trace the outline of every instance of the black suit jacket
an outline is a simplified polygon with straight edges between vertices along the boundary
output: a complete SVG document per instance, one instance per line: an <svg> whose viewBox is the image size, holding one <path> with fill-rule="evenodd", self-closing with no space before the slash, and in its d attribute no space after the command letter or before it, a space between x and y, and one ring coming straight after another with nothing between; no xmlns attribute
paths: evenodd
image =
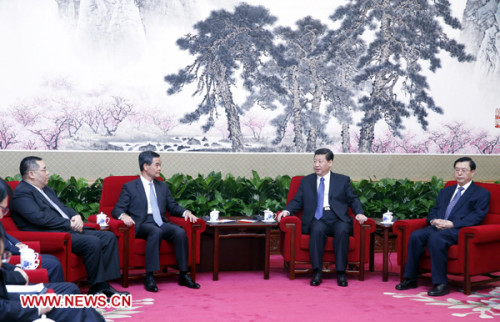
<svg viewBox="0 0 500 322"><path fill-rule="evenodd" d="M125 213L131 216L135 223L135 229L136 233L149 214L147 213L148 205L146 193L140 177L123 185L122 190L120 194L119 199L111 213L113 217L118 219L121 214ZM154 184L159 207L163 222L167 222L168 221L165 214L166 210L171 215L180 217L187 210L176 203L166 183L162 181L155 179Z"/></svg>
<svg viewBox="0 0 500 322"><path fill-rule="evenodd" d="M32 231L72 232L70 221L62 217L60 214L40 192L33 186L25 181L21 181L14 191L10 206L12 213L12 218L20 230ZM46 186L43 190L51 200L61 208L69 218L79 214L74 210L61 203L54 191L50 188Z"/></svg>
<svg viewBox="0 0 500 322"><path fill-rule="evenodd" d="M19 255L20 253L20 249L15 245L20 242L20 241L13 237L7 234L7 233L4 228L2 223L0 221L0 230L3 234L3 236L4 250L7 251L11 252L12 255Z"/></svg>
<svg viewBox="0 0 500 322"><path fill-rule="evenodd" d="M453 208L448 219L448 220L452 221L455 229L477 225L481 223L488 212L489 208L490 192L472 182L468 189L463 194ZM430 224L430 221L434 219L444 219L446 210L457 187L456 185L443 188L439 193L435 205L428 214L427 223ZM456 232L458 235L458 230Z"/></svg>
<svg viewBox="0 0 500 322"><path fill-rule="evenodd" d="M361 203L358 197L355 193L350 182L350 178L344 175L331 172L328 201L331 209L341 220L352 224L352 219L347 212L349 206L355 214L364 214ZM317 174L311 174L302 178L297 194L284 209L293 214L303 209L302 222L302 234L309 234L310 230L310 226L315 214L317 203Z"/></svg>
<svg viewBox="0 0 500 322"><path fill-rule="evenodd" d="M22 308L20 301L10 300L5 285L10 284L25 284L26 282L22 276L19 272L7 271L2 267L0 270L0 321L32 321L38 318L38 308Z"/></svg>

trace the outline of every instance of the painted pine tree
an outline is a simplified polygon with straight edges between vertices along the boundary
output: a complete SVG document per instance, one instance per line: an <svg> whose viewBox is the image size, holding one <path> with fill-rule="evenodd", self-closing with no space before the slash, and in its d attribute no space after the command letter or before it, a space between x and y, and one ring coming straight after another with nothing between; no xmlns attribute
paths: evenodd
<svg viewBox="0 0 500 322"><path fill-rule="evenodd" d="M245 88L250 89L254 86L254 79L258 77L258 70L264 55L273 53L274 49L272 32L267 28L275 22L276 18L270 15L267 9L261 6L251 6L247 4L241 4L235 8L233 13L223 10L213 11L208 18L195 24L196 34L190 34L178 39L177 44L182 50L186 50L195 57L194 62L182 69L178 73L165 76L165 80L170 86L167 92L170 96L181 91L185 85L196 82L196 89L194 94L202 97L201 101L195 111L186 113L180 122L187 123L197 122L202 115L208 115L208 121L201 127L206 132L214 125L217 115L217 107L222 107L226 115L230 140L234 152L243 151L244 147L240 121L242 110L234 101L233 94L237 76L242 77Z"/></svg>
<svg viewBox="0 0 500 322"><path fill-rule="evenodd" d="M359 107L364 113L361 123L359 146L359 152L372 152L375 124L383 118L395 136L403 129L402 119L414 115L425 131L428 125L427 118L429 111L443 113L442 109L436 105L429 93L429 85L422 71L422 64L424 60L433 73L442 66L438 54L443 50L460 62L471 61L473 57L465 53L464 46L449 37L443 30L442 22L455 29L461 28L459 21L451 16L450 5L448 0L426 1L404 0L353 0L346 5L338 8L331 19L342 22L341 32L345 32L356 37L366 32L373 33L374 37L368 46L366 53L360 58L358 67L363 71L354 80L358 82L371 82L369 93L360 98Z"/></svg>

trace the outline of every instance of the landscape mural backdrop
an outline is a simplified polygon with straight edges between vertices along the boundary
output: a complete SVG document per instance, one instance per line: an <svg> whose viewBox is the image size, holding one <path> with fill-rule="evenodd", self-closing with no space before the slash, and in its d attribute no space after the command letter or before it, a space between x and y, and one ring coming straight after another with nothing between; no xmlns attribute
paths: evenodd
<svg viewBox="0 0 500 322"><path fill-rule="evenodd" d="M121 150L260 152L308 152L324 146L346 153L403 153L500 154L500 5L498 0L417 1L413 0L358 0L346 1L250 0L246 2L225 0L0 0L0 149L23 150Z"/></svg>

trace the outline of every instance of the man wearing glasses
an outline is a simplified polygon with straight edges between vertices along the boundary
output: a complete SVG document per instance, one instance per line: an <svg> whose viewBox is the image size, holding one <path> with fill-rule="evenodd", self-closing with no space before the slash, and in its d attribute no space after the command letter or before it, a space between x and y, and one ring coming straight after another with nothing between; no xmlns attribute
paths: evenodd
<svg viewBox="0 0 500 322"><path fill-rule="evenodd" d="M458 235L461 228L480 224L488 212L490 196L489 191L476 185L472 181L476 167L475 161L468 157L463 157L456 160L454 164L454 176L458 184L444 188L439 192L435 205L431 210L427 218L427 227L414 231L410 236L408 247L408 256L402 282L396 286L396 290L405 290L417 287L417 277L419 260L425 249L429 249L431 261L432 282L435 286L428 292L428 296L442 296L449 293L449 288L447 276L447 251L450 246L458 243Z"/></svg>
<svg viewBox="0 0 500 322"><path fill-rule="evenodd" d="M107 281L117 279L121 276L120 271L117 242L116 237L112 232L91 230L84 227L82 217L75 210L64 205L57 197L54 191L48 187L49 174L45 164L41 158L34 156L30 156L23 159L20 164L20 172L23 179L15 190L11 202L11 210L13 219L20 230L54 232L66 232L71 233L71 248L73 253L82 256L87 273L88 281L90 285L89 294L104 294L108 297L115 295L125 295L129 292L120 292L114 289Z"/></svg>

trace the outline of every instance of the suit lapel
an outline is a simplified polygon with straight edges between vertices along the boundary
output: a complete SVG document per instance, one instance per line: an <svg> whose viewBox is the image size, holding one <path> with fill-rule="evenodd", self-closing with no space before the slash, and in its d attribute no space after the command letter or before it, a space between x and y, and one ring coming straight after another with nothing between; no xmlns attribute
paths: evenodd
<svg viewBox="0 0 500 322"><path fill-rule="evenodd" d="M313 192L313 196L316 203L317 204L318 187L317 186L317 175L314 175L313 178L313 180L310 180L309 185L309 191Z"/></svg>
<svg viewBox="0 0 500 322"><path fill-rule="evenodd" d="M333 195L335 191L334 186L334 173L332 172L330 172L329 193L328 196L329 202L333 199Z"/></svg>
<svg viewBox="0 0 500 322"><path fill-rule="evenodd" d="M145 212L147 213L148 207L148 202L146 194L150 192L146 192L142 183L142 181L139 177L136 181L136 188L138 192L139 197L141 200L141 204L143 204L147 207L146 208Z"/></svg>

